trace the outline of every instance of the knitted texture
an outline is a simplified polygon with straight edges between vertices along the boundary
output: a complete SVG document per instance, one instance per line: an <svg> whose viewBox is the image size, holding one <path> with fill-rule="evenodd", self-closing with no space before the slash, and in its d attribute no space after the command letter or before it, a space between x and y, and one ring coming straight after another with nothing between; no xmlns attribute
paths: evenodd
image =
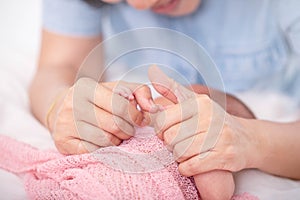
<svg viewBox="0 0 300 200"><path fill-rule="evenodd" d="M176 162L173 162L172 155L163 145L163 144L154 134L153 128L143 128L136 131L136 136L124 142L119 147L112 147L102 148L92 153L79 155L64 156L55 151L41 151L31 146L17 141L6 136L0 135L0 147L1 151L0 162L0 167L18 175L23 179L24 183L25 189L30 199L41 199L45 200L60 199L83 199L81 200L110 199L199 199L199 194L195 186L192 178L183 177L179 174ZM232 197L235 200L256 200L257 198L246 193Z"/></svg>

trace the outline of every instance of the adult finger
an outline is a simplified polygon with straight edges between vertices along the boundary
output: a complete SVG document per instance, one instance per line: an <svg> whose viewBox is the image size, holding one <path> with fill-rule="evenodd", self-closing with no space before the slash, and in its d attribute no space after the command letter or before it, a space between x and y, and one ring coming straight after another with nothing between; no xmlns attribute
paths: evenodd
<svg viewBox="0 0 300 200"><path fill-rule="evenodd" d="M108 112L118 116L124 119L131 124L141 125L143 118L143 114L133 105L125 98L113 92L102 84L99 84L93 80L88 78L82 78L77 81L76 86L81 96L83 95L88 101L92 102L97 106L107 111Z"/></svg>
<svg viewBox="0 0 300 200"><path fill-rule="evenodd" d="M210 127L211 123L210 119L205 119L197 122L198 126L198 130L194 130L194 133L198 133L196 135L189 137L176 143L173 148L173 153L178 163L179 162L183 162L188 159L198 154L200 154L204 155L204 153L212 151L214 152L212 153L216 153L216 150L213 150L222 134L222 133L227 130L219 130L219 127L215 126L216 125L211 126ZM187 123L186 126L190 125L186 121L181 124ZM225 154L225 152L217 152L217 153L221 153ZM184 135L179 137L184 138ZM174 144L176 142L176 138L175 140ZM197 118L196 115L195 118Z"/></svg>
<svg viewBox="0 0 300 200"><path fill-rule="evenodd" d="M181 163L180 163L178 168L180 173L185 176L191 176L207 172L214 170L218 170L237 171L232 169L231 170L230 166L227 166L228 162L223 156L218 155L218 153L211 151L206 152L201 154L198 154L187 160Z"/></svg>
<svg viewBox="0 0 300 200"><path fill-rule="evenodd" d="M114 135L103 130L98 128L98 127L88 123L81 121L80 121L76 123L76 127L78 134L79 139L83 140L98 146L103 147L115 145L119 145L121 142L121 140Z"/></svg>
<svg viewBox="0 0 300 200"><path fill-rule="evenodd" d="M134 135L135 131L134 127L132 125L122 118L112 114L94 105L94 104L90 102L83 108L81 108L82 110L78 112L79 117L78 118L79 121L83 121L91 124L101 129L114 135L120 139L125 140L123 139L128 139Z"/></svg>
<svg viewBox="0 0 300 200"><path fill-rule="evenodd" d="M153 112L151 113L157 112L160 108L159 106L154 103L151 92L150 88L147 85L134 83L122 82L121 84L125 87L130 89L135 99L141 108L143 110L149 112Z"/></svg>
<svg viewBox="0 0 300 200"><path fill-rule="evenodd" d="M55 144L59 152L65 155L69 155L78 154L88 153L96 150L100 148L100 146L98 146L92 143L76 138L71 138L65 141L56 142Z"/></svg>
<svg viewBox="0 0 300 200"><path fill-rule="evenodd" d="M201 130L201 127L205 127L205 126L200 124L197 116L195 116L191 118L182 122L183 123L174 124L176 125L172 126L165 131L164 130L163 136L163 140L168 149L173 151L175 145L193 136L195 136L198 134L200 134L206 130Z"/></svg>
<svg viewBox="0 0 300 200"><path fill-rule="evenodd" d="M143 86L138 86L134 91L134 95L136 99L137 102L143 111L146 111L151 113L155 113L163 109L162 108L162 107L158 105L155 104L153 99L152 96L151 91L149 87L145 85L141 85Z"/></svg>
<svg viewBox="0 0 300 200"><path fill-rule="evenodd" d="M194 109L198 107L196 99L189 99L180 104L173 105L169 107L155 116L154 124L154 128L157 133L162 133L172 126L173 126L178 123L180 123L191 118L195 115L197 115L197 109Z"/></svg>
<svg viewBox="0 0 300 200"><path fill-rule="evenodd" d="M205 139L205 135L200 133L193 136L187 138L181 141L174 145L173 150L173 155L176 161L180 163L185 161L193 157L194 156L201 154L202 152L206 152L210 150L211 149L203 149L203 147L202 145Z"/></svg>
<svg viewBox="0 0 300 200"><path fill-rule="evenodd" d="M159 69L156 65L153 65L149 67L148 74L149 79L154 87L157 91L158 92L165 97L175 103L181 102L190 98L193 98L197 96L197 94L189 90L185 87L170 78Z"/></svg>

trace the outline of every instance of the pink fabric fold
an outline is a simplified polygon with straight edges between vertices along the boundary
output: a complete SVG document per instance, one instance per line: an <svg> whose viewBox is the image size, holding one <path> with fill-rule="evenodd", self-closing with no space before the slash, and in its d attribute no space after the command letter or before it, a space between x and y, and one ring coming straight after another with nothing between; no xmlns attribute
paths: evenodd
<svg viewBox="0 0 300 200"><path fill-rule="evenodd" d="M18 175L23 179L25 189L30 199L73 199L91 200L98 199L189 199L199 199L199 194L194 184L193 179L181 176L178 171L177 163L173 161L171 153L167 151L163 144L155 135L153 129L149 128L143 128L136 131L136 137L123 142L120 146L103 148L89 154L65 156L59 154L56 150L42 151L27 144L23 143L2 135L0 135L0 147L1 151L0 162L0 168L11 172ZM243 199L248 200L256 200L257 198L249 194L246 193L234 196L232 199L237 200Z"/></svg>

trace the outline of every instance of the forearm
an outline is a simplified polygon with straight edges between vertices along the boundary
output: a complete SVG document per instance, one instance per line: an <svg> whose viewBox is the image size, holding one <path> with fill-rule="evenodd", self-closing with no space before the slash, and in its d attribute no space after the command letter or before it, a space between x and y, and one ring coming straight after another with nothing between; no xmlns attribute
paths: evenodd
<svg viewBox="0 0 300 200"><path fill-rule="evenodd" d="M62 91L67 89L74 83L75 77L76 72L70 67L56 66L51 67L40 67L37 72L32 82L31 87L29 92L31 107L32 112L35 116L42 124L46 125L46 116L48 111L50 107L53 102Z"/></svg>
<svg viewBox="0 0 300 200"><path fill-rule="evenodd" d="M46 115L52 103L62 91L71 86L74 82L79 69L85 57L101 40L101 36L89 37L74 37L57 34L43 30L42 33L42 38L38 69L34 78L29 92L32 112L36 117L40 121L46 126Z"/></svg>
<svg viewBox="0 0 300 200"><path fill-rule="evenodd" d="M248 120L248 127L252 127L251 134L255 134L259 135L263 145L261 148L261 155L254 155L260 158L256 162L253 167L257 168L263 171L276 175L290 178L295 179L300 179L300 158L299 154L300 150L300 121L288 123L278 123L260 120Z"/></svg>

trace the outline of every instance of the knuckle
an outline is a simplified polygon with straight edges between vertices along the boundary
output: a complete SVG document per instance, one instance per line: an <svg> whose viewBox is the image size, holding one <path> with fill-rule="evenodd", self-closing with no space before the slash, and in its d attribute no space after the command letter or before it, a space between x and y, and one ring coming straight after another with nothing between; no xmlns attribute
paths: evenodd
<svg viewBox="0 0 300 200"><path fill-rule="evenodd" d="M144 117L143 117L142 113L138 112L131 112L134 113L130 115L131 117L132 122L135 124L140 125L143 120Z"/></svg>
<svg viewBox="0 0 300 200"><path fill-rule="evenodd" d="M171 127L171 128L164 132L163 137L164 143L170 147L172 150L174 146L175 145L174 142L175 138L177 134L177 130L174 129L176 128Z"/></svg>
<svg viewBox="0 0 300 200"><path fill-rule="evenodd" d="M188 176L187 170L186 169L186 165L182 164L179 164L178 166L178 170L180 174L184 176Z"/></svg>
<svg viewBox="0 0 300 200"><path fill-rule="evenodd" d="M81 140L77 143L73 144L74 146L74 151L73 149L74 153L72 154L81 154L89 152L86 146L82 140Z"/></svg>
<svg viewBox="0 0 300 200"><path fill-rule="evenodd" d="M116 123L119 128L119 138L124 139L128 139L134 135L134 130L133 126L129 125L125 120L121 119L116 122Z"/></svg>
<svg viewBox="0 0 300 200"><path fill-rule="evenodd" d="M57 149L60 153L65 155L70 154L72 153L68 150L64 148L66 147L62 147L59 145L55 144Z"/></svg>
<svg viewBox="0 0 300 200"><path fill-rule="evenodd" d="M107 134L106 137L106 144L107 146L112 145L115 137L111 134Z"/></svg>
<svg viewBox="0 0 300 200"><path fill-rule="evenodd" d="M188 169L190 174L194 174L193 175L197 173L198 166L197 163L193 162L189 162L188 167L187 165L187 169Z"/></svg>
<svg viewBox="0 0 300 200"><path fill-rule="evenodd" d="M197 167L194 162L183 162L185 163L180 163L178 169L180 174L184 176L190 176L196 174L196 171Z"/></svg>
<svg viewBox="0 0 300 200"><path fill-rule="evenodd" d="M102 147L106 147L111 146L113 145L111 141L112 139L112 135L110 134L106 134L100 137L103 137L101 139L101 143L100 141L98 145Z"/></svg>
<svg viewBox="0 0 300 200"><path fill-rule="evenodd" d="M53 137L55 145L58 151L61 153L66 155L67 154L72 154L72 152L70 150L70 146L64 139L57 137L54 139Z"/></svg>
<svg viewBox="0 0 300 200"><path fill-rule="evenodd" d="M181 163L182 162L188 159L188 155L187 154L188 152L188 148L187 147L181 148L183 147L178 147L178 145L175 145L175 146L173 150L173 154L177 162Z"/></svg>
<svg viewBox="0 0 300 200"><path fill-rule="evenodd" d="M183 152L179 150L176 148L174 148L173 151L173 155L175 159L178 163L181 163L183 159L184 155L183 157Z"/></svg>
<svg viewBox="0 0 300 200"><path fill-rule="evenodd" d="M119 145L121 142L121 140L116 137L115 136L111 134L107 134L106 137L105 147L106 146Z"/></svg>
<svg viewBox="0 0 300 200"><path fill-rule="evenodd" d="M120 123L123 123L119 121L121 120L115 121L117 120L114 120L111 126L111 132L115 134L120 132L120 127L123 125Z"/></svg>

